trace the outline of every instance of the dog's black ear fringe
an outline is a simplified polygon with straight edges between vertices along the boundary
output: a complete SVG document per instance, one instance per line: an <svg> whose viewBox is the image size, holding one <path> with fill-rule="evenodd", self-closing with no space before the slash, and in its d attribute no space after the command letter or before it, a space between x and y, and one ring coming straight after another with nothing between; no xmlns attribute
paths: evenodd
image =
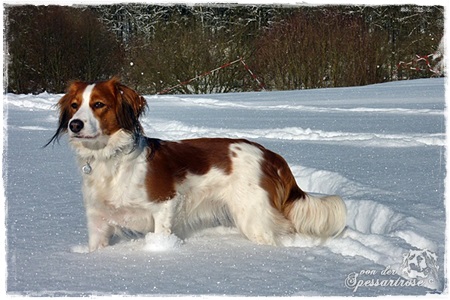
<svg viewBox="0 0 450 300"><path fill-rule="evenodd" d="M146 141L147 145L150 149L147 159L151 160L154 157L156 153L160 148L163 141L159 139L153 138L148 138L147 136Z"/></svg>
<svg viewBox="0 0 450 300"><path fill-rule="evenodd" d="M57 129L55 133L51 138L42 148L45 148L51 144L59 143L59 140L62 135L67 132L67 129L70 118L70 115L68 110L68 106L73 96L73 91L80 82L71 82L66 94L60 99L56 105L56 107L59 111L59 124Z"/></svg>
<svg viewBox="0 0 450 300"><path fill-rule="evenodd" d="M42 148L45 148L51 144L53 144L54 145L57 141L59 144L59 140L62 135L67 131L69 117L68 119L68 113L65 111L61 111L59 123L59 125L55 133L51 138ZM58 105L60 106L60 102Z"/></svg>
<svg viewBox="0 0 450 300"><path fill-rule="evenodd" d="M64 133L64 128L60 127L59 127L56 132L51 138L42 148L46 148L47 147L51 144L54 145L56 143L60 144L59 143L60 138Z"/></svg>

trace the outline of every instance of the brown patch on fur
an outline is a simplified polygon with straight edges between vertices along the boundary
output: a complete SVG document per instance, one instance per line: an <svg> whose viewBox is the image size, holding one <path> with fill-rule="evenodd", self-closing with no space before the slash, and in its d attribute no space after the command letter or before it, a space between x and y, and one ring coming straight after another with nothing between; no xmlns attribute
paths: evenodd
<svg viewBox="0 0 450 300"><path fill-rule="evenodd" d="M146 106L146 102L144 98L136 93L135 91L121 84L116 77L110 80L96 83L91 95L90 106L93 110L95 115L100 121L104 134L110 135L121 129L131 132L143 132L142 127L138 121ZM96 109L96 103L103 103L105 106Z"/></svg>
<svg viewBox="0 0 450 300"><path fill-rule="evenodd" d="M109 80L108 82L97 83L92 91L91 96L89 100L89 105L93 112L96 117L99 121L103 134L110 135L116 132L122 128L117 120L116 111L118 106L118 100L114 89Z"/></svg>
<svg viewBox="0 0 450 300"><path fill-rule="evenodd" d="M239 142L237 140L214 138L202 138L200 139L191 139L178 142L161 141L158 147L153 147L154 151L149 159L149 166L146 181L147 189L149 197L153 201L163 201L173 198L176 194L176 185L182 182L188 174L199 175L204 175L214 167L220 169L226 174L232 173L232 164L230 156L229 144Z"/></svg>
<svg viewBox="0 0 450 300"><path fill-rule="evenodd" d="M291 171L286 161L279 155L260 146L260 147L264 154L264 159L261 165L262 173L263 173L260 186L267 191L271 201L272 206L276 208L278 211L282 212L284 216L288 217L290 210L295 202L306 197L306 193L299 188Z"/></svg>

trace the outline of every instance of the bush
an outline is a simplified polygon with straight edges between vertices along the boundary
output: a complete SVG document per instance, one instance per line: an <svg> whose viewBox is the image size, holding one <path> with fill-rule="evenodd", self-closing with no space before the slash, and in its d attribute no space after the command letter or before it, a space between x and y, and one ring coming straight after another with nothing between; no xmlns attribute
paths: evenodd
<svg viewBox="0 0 450 300"><path fill-rule="evenodd" d="M91 81L109 77L113 74L120 74L123 55L121 48L114 35L106 29L91 11L67 7L51 6L47 7L39 6L14 6L5 8L8 21L7 42L8 83L7 88L8 92L37 93L44 91L53 92L63 92L69 80L82 80Z"/></svg>
<svg viewBox="0 0 450 300"><path fill-rule="evenodd" d="M225 5L193 6L178 5L166 6L135 4L116 4L111 5L80 7L36 6L6 6L7 40L7 91L19 93L40 92L63 92L67 82L75 79L91 81L104 79L116 75L141 93L156 93L242 57L269 89L279 90L362 85L398 79L437 76L428 69L418 71L398 68L413 60L416 55L424 56L435 52L443 35L443 7L437 6L306 6L288 7L266 6L229 6ZM172 90L171 93L200 93L248 91L260 88L240 63L229 67Z"/></svg>

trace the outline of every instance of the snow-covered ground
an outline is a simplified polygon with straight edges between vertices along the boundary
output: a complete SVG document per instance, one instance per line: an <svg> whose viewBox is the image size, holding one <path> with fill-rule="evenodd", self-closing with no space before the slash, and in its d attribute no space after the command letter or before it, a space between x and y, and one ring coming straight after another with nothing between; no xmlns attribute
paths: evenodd
<svg viewBox="0 0 450 300"><path fill-rule="evenodd" d="M80 173L65 137L53 147L42 148L56 130L57 116L54 105L62 95L6 95L6 151L4 156L7 230L7 291L12 294L40 296L65 295L217 295L240 296L341 295L416 295L445 290L447 283L444 267L446 218L444 200L445 157L444 78L396 82L362 87L296 91L205 95L147 96L149 108L142 121L147 135L165 139L178 139L198 137L236 137L254 140L284 156L290 165L301 187L308 192L342 195L348 207L348 226L342 237L322 242L299 237L287 242L285 247L258 246L245 239L234 229L222 227L204 230L185 241L158 237L122 240L103 250L88 254L84 253L87 237L81 192Z"/></svg>

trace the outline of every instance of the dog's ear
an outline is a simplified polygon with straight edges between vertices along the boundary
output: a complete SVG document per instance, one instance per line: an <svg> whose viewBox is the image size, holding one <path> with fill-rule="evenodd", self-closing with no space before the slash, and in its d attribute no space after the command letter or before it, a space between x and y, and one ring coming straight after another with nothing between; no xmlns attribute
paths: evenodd
<svg viewBox="0 0 450 300"><path fill-rule="evenodd" d="M113 86L114 86L116 98L118 102L116 109L116 113L118 121L121 127L133 132L138 131L137 133L142 133L142 128L139 122L139 118L145 111L147 104L145 98L141 96L134 90L120 83L117 78L113 78L108 82Z"/></svg>
<svg viewBox="0 0 450 300"><path fill-rule="evenodd" d="M72 116L71 114L70 107L72 101L76 94L78 90L83 88L87 85L85 83L77 81L73 81L75 82L70 82L66 90L66 94L59 100L56 106L59 111L59 124L57 129L55 133L49 141L43 146L46 147L52 143L57 142L62 135L67 132L68 124L69 121Z"/></svg>
<svg viewBox="0 0 450 300"><path fill-rule="evenodd" d="M117 81L116 82L116 88L118 89L119 93L119 94L122 99L123 104L126 105L130 106L136 117L138 118L142 115L146 108L147 104L145 98L139 95L137 92L130 88L124 85Z"/></svg>

